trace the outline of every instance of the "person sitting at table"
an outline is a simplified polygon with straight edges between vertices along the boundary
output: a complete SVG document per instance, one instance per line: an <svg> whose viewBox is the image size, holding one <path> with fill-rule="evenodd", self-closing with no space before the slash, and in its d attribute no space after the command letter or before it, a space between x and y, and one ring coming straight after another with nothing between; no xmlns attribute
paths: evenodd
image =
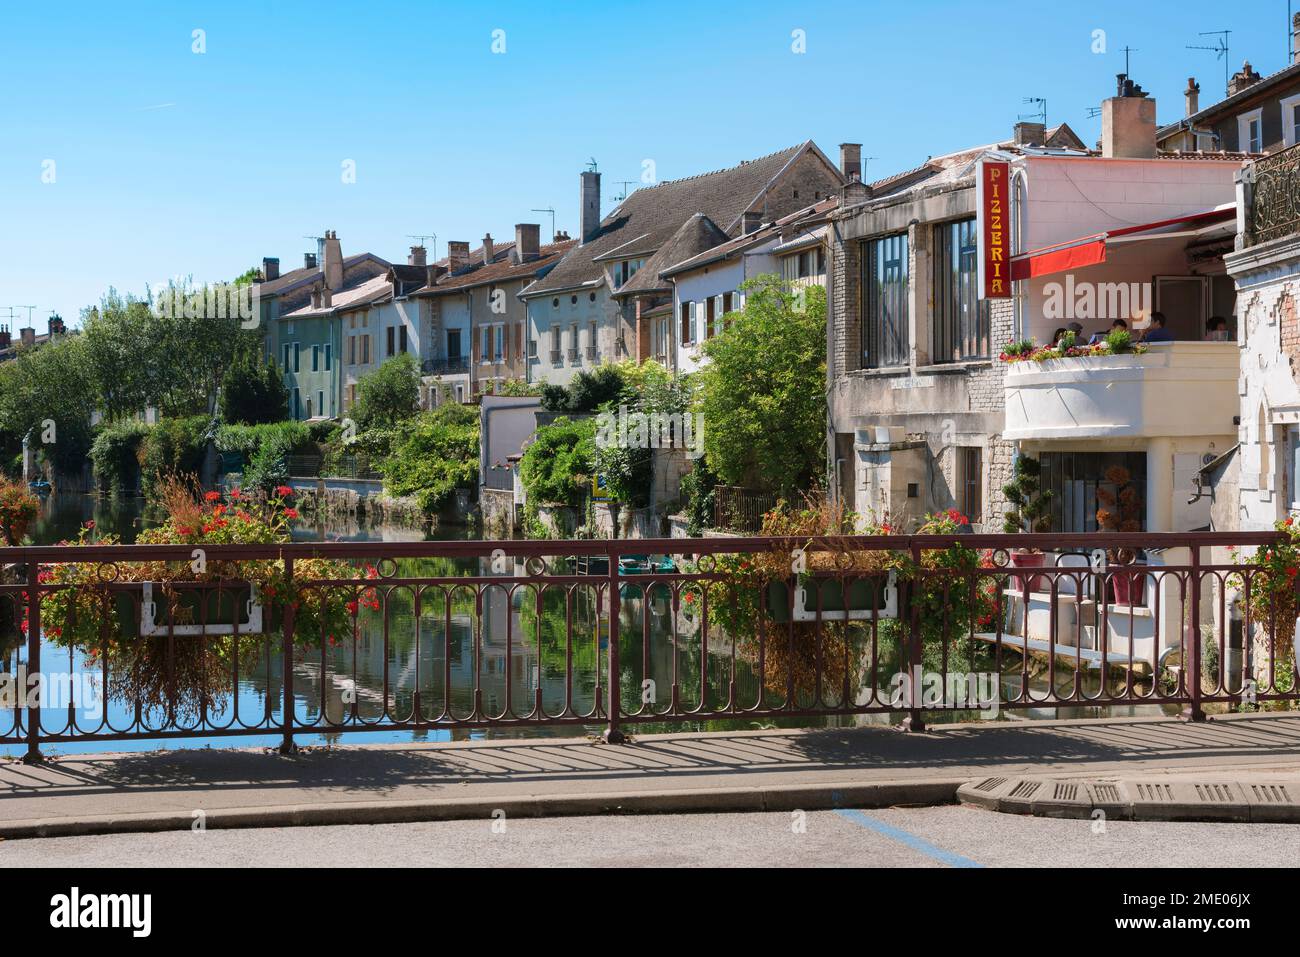
<svg viewBox="0 0 1300 957"><path fill-rule="evenodd" d="M1206 339L1210 341L1224 341L1228 339L1227 320L1221 316L1212 316L1208 322Z"/></svg>
<svg viewBox="0 0 1300 957"><path fill-rule="evenodd" d="M1171 342L1175 339L1166 327L1166 318L1162 312L1156 311L1151 314L1151 322L1143 337L1143 341L1147 343L1156 343Z"/></svg>
<svg viewBox="0 0 1300 957"><path fill-rule="evenodd" d="M1053 335L1052 342L1052 346L1055 347L1059 345L1062 338L1066 333L1068 331L1063 327L1056 329Z"/></svg>
<svg viewBox="0 0 1300 957"><path fill-rule="evenodd" d="M1089 344L1097 344L1103 342L1110 332L1119 331L1128 331L1128 325L1126 321L1122 319L1115 319L1109 330L1101 331L1094 333L1089 340Z"/></svg>

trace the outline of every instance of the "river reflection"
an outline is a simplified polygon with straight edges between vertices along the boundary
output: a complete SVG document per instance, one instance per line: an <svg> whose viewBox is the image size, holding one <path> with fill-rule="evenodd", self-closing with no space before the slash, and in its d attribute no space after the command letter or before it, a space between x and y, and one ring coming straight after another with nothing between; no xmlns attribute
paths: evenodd
<svg viewBox="0 0 1300 957"><path fill-rule="evenodd" d="M521 563L511 584L489 586L477 600L473 586L454 584L456 578L492 574L485 559L402 559L394 577L451 579L442 586L378 585L379 610L359 613L356 638L320 649L302 648L295 655L293 684L297 719L307 724L381 720L401 720L467 716L476 710L491 717L530 714L538 703L547 715L593 713L608 669L608 620L600 614L598 585L539 590L526 581ZM675 700L678 710L752 706L760 699L760 682L753 665L714 629L705 646L696 623L673 610L660 591L646 604L639 588L627 586L620 605L621 690L625 711L662 712ZM128 543L162 518L137 501L74 496L51 496L33 533L40 545L75 537L85 521L94 520L98 534L113 533ZM241 680L213 724L279 722L283 698L283 667L278 638L262 642L240 662ZM571 736L600 731L604 722L593 718L589 724L481 729L439 728L298 735L299 744L349 743ZM295 525L293 538L304 541L422 541L469 537L465 527L416 529L337 519ZM821 718L757 718L631 725L632 732L890 724L901 715L878 714ZM244 736L203 735L172 742L88 742L48 747L51 754L183 747L275 746L280 740L274 733ZM90 673L82 654L43 643L43 669ZM119 728L131 725L133 707L118 701L107 702L108 721ZM972 720L973 712L929 713L929 721ZM1059 717L1103 716L1102 708L1060 709ZM895 666L886 649L877 676L884 686ZM1160 713L1157 707L1110 709L1110 715ZM849 694L857 699L870 677L858 673ZM1056 717L1055 708L1015 715L1019 717ZM21 649L5 657L7 671L23 660ZM857 643L859 659L865 662L865 639Z"/></svg>

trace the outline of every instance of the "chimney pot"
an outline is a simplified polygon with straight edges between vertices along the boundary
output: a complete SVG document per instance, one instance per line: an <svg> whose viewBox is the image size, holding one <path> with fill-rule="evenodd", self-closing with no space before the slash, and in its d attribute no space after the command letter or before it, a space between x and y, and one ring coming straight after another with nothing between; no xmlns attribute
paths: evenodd
<svg viewBox="0 0 1300 957"><path fill-rule="evenodd" d="M1199 97L1200 87L1193 77L1189 77L1185 96L1186 116L1190 117L1199 112Z"/></svg>
<svg viewBox="0 0 1300 957"><path fill-rule="evenodd" d="M263 264L262 273L263 281L271 281L279 278L279 269L280 263L278 258L272 258L268 257L263 259Z"/></svg>
<svg viewBox="0 0 1300 957"><path fill-rule="evenodd" d="M343 285L343 264L340 244L335 231L327 231L324 246L324 256L323 269L325 285L328 290L340 290Z"/></svg>
<svg viewBox="0 0 1300 957"><path fill-rule="evenodd" d="M1019 146L1044 146L1046 139L1046 127L1044 123L1022 121L1015 124L1013 134L1014 143Z"/></svg>
<svg viewBox="0 0 1300 957"><path fill-rule="evenodd" d="M485 266L492 262L495 252L493 240L490 233L486 233L484 237L482 244L483 262Z"/></svg>
<svg viewBox="0 0 1300 957"><path fill-rule="evenodd" d="M600 204L601 196L600 173L595 171L584 171L581 175L580 219L582 243L586 243L596 235L600 227Z"/></svg>
<svg viewBox="0 0 1300 957"><path fill-rule="evenodd" d="M8 349L11 345L11 334L8 328L6 327L0 330L0 349Z"/></svg>
<svg viewBox="0 0 1300 957"><path fill-rule="evenodd" d="M861 178L861 144L855 143L840 143L840 163L841 171L847 179Z"/></svg>
<svg viewBox="0 0 1300 957"><path fill-rule="evenodd" d="M1231 96L1259 82L1262 78L1252 67L1247 59L1243 64L1243 68L1231 77L1228 87L1228 95Z"/></svg>
<svg viewBox="0 0 1300 957"><path fill-rule="evenodd" d="M426 265L426 248L422 245L412 245L410 249L408 257L408 265L417 266L422 267Z"/></svg>
<svg viewBox="0 0 1300 957"><path fill-rule="evenodd" d="M30 346L34 343L36 334L34 327L24 327L20 329L20 340L22 344Z"/></svg>
<svg viewBox="0 0 1300 957"><path fill-rule="evenodd" d="M317 254L309 252L304 254L304 268L318 268Z"/></svg>

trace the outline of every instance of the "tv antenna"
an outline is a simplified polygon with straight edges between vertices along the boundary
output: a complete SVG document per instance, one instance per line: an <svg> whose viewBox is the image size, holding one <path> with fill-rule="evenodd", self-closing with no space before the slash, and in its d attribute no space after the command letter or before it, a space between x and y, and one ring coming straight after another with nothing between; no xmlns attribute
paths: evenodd
<svg viewBox="0 0 1300 957"><path fill-rule="evenodd" d="M618 181L618 184L623 187L621 195L612 198L615 203L620 203L626 200L628 195L627 187L634 184L639 181Z"/></svg>
<svg viewBox="0 0 1300 957"><path fill-rule="evenodd" d="M1228 56L1229 49L1228 40L1231 30L1224 30L1220 31L1202 31L1199 36L1214 36L1219 38L1214 46L1194 45L1188 45L1186 49L1202 50L1216 53L1216 59L1224 60L1225 78L1225 98L1228 94L1231 74L1230 72L1231 66Z"/></svg>
<svg viewBox="0 0 1300 957"><path fill-rule="evenodd" d="M418 235L416 234L408 234L406 238L416 239L422 247L426 244L426 240L433 239L432 250L432 261L437 262L437 233Z"/></svg>
<svg viewBox="0 0 1300 957"><path fill-rule="evenodd" d="M1125 56L1125 76L1131 78L1131 52L1141 52L1137 49L1126 45L1121 51Z"/></svg>
<svg viewBox="0 0 1300 957"><path fill-rule="evenodd" d="M546 213L550 215L552 228L552 237L551 242L555 243L555 210L552 206L547 208L534 208L529 211Z"/></svg>
<svg viewBox="0 0 1300 957"><path fill-rule="evenodd" d="M1021 101L1025 104L1034 105L1038 107L1037 111L1027 114L1018 115L1018 119L1023 120L1027 120L1037 118L1045 127L1047 120L1047 102L1045 98L1039 97L1026 97Z"/></svg>
<svg viewBox="0 0 1300 957"><path fill-rule="evenodd" d="M598 172L597 162L594 158L591 158L588 163L588 172Z"/></svg>
<svg viewBox="0 0 1300 957"><path fill-rule="evenodd" d="M317 241L317 265L323 269L324 263L324 248L325 236L306 235L301 237Z"/></svg>
<svg viewBox="0 0 1300 957"><path fill-rule="evenodd" d="M866 182L866 171L868 166L871 161L880 159L880 157L872 156L862 157L862 167L863 181Z"/></svg>

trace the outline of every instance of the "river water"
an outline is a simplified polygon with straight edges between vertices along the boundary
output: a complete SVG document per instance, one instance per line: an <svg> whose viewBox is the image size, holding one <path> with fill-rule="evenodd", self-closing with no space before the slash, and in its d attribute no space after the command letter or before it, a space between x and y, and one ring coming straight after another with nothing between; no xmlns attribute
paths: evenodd
<svg viewBox="0 0 1300 957"><path fill-rule="evenodd" d="M482 614L478 615L469 589L451 595L452 609L431 600L416 614L414 595L397 589L386 596L382 612L362 614L358 639L321 652L301 652L294 667L295 709L300 721L341 720L354 700L361 719L376 719L382 712L387 675L390 714L408 714L418 688L425 717L446 699L457 716L471 712L474 701L474 674L477 667L483 710L498 715L508 703L519 714L529 712L539 683L546 712L561 712L568 694L575 711L591 709L599 676L607 670L607 635L591 594L579 591L570 610L555 591L543 595L539 643L521 638L539 633L535 597L521 588L512 598L494 587L485 593ZM715 634L702 653L699 634L679 617L676 646L672 639L672 620L662 601L642 602L639 592L624 590L620 623L625 708L649 687L670 686L675 675L681 707L724 705L730 693L741 706L755 703L760 692L758 676L746 659ZM137 499L116 500L82 495L50 496L31 534L37 545L73 538L86 521L95 521L97 537L111 532L127 544L162 517ZM270 642L240 671L241 679L217 724L236 716L245 724L268 714L278 721L284 694L279 650ZM599 732L599 725L555 727L357 732L297 735L300 745L574 735ZM336 519L295 524L293 538L303 541L415 541L466 538L465 527L422 529ZM164 742L85 742L46 746L52 754L194 747L275 746L280 738L275 735L199 736ZM902 716L879 714L848 717L677 722L641 726L630 730L748 730L773 727L886 724ZM441 559L405 561L398 574L447 577L490 573L478 560ZM42 653L43 670L99 675L80 655L45 642ZM110 722L121 728L131 724L132 706L110 698L105 705ZM1102 708L1061 708L1060 717L1103 716ZM1015 719L1057 717L1055 708L1001 715ZM930 713L928 720L972 720L976 712ZM22 649L5 657L6 670L14 668L24 657ZM1121 714L1159 714L1158 707L1122 709ZM572 613L574 642L568 646L566 617ZM566 688L565 675L571 661L573 689ZM18 755L22 748L0 748L0 754ZM476 646L475 621L481 621L481 637ZM384 626L390 635L385 659Z"/></svg>

